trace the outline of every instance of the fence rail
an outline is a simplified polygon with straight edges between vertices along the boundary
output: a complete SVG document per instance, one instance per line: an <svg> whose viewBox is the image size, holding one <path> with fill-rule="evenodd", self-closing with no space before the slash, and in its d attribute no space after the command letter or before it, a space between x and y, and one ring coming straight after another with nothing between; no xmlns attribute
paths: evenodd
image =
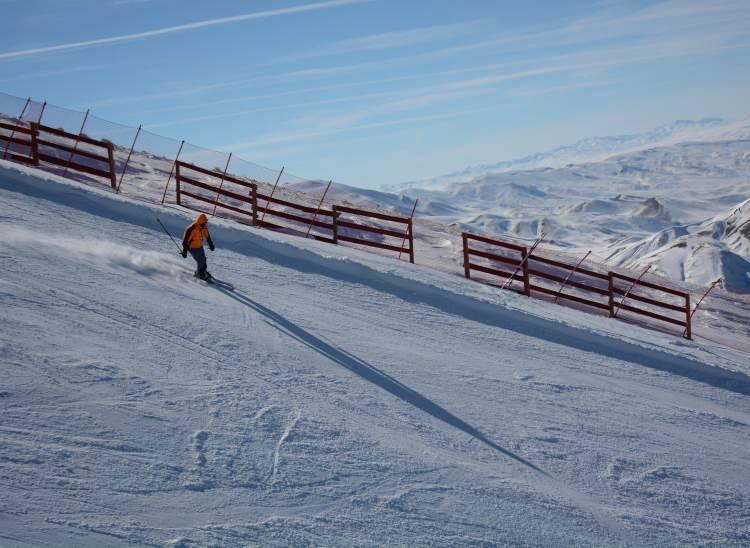
<svg viewBox="0 0 750 548"><path fill-rule="evenodd" d="M333 214L333 221L334 243L341 241L359 245L367 246L399 253L399 257L404 251L409 254L410 263L414 264L415 260L414 251L413 226L413 218L394 215L339 205L332 206ZM361 222L344 221L340 219L340 214L347 214L353 217L361 217L380 220L403 225L405 230L399 231L378 225L379 226L368 225ZM341 228L401 239L401 245L389 244L366 239L360 236L353 236L339 233ZM406 241L410 242L408 248L404 247Z"/></svg>
<svg viewBox="0 0 750 548"><path fill-rule="evenodd" d="M609 303L610 317L614 317L618 310L626 311L637 315L683 327L683 336L688 339L692 339L690 293L677 290L614 272L610 272L609 291ZM679 319L646 309L625 304L627 299L647 304L654 307L680 312L684 314L684 319ZM674 304L632 292L636 289L648 289L658 294L663 293L680 298L682 302L678 304ZM629 291L616 286L618 280L627 282L631 285ZM618 303L615 302L615 295L623 295L622 301Z"/></svg>
<svg viewBox="0 0 750 548"><path fill-rule="evenodd" d="M263 215L268 215L305 225L308 230L304 231L300 228L281 225L269 222L264 219L259 222L259 226L269 227L292 232L302 236L308 234L316 240L332 243L336 243L334 234L335 228L333 220L329 223L316 217L333 217L335 212L281 199L276 196L259 194L258 199L266 202ZM312 215L310 218L299 214L271 208L271 204L279 205L293 210ZM312 226L326 231L326 236L309 232Z"/></svg>
<svg viewBox="0 0 750 548"><path fill-rule="evenodd" d="M19 122L18 124L9 124L0 122L0 130L9 131L8 136L0 132L0 146L3 150L2 158L6 158L23 163L27 164L38 165L35 157L36 143L36 134L31 127L26 127ZM11 148L12 145L29 149L29 153L24 155ZM28 139L21 138L21 136L28 136Z"/></svg>
<svg viewBox="0 0 750 548"><path fill-rule="evenodd" d="M257 183L248 182L225 174L221 172L213 171L178 160L175 164L176 194L176 204L193 209L197 209L183 201L183 196L213 205L215 212L215 207L221 207L243 216L240 220L247 222L244 217L249 216L251 226L257 226ZM218 178L221 182L217 187L208 183L197 180L194 176L190 177L186 172L193 172L207 177L211 180ZM223 187L224 182L240 186L250 191L246 195L240 194ZM224 203L219 200L221 195L241 203L250 204L249 210L243 209L235 204ZM185 190L184 185L191 186L217 194L212 197Z"/></svg>
<svg viewBox="0 0 750 548"><path fill-rule="evenodd" d="M504 278L504 282L501 286L507 284L511 287L513 282L522 283L523 289L515 289L528 296L530 295L530 284L528 266L528 260L524 260L527 256L528 250L525 246L521 246L513 243L465 232L462 234L464 263L464 273L466 278L471 279L471 270ZM519 257L511 257L470 247L470 241L476 241L484 244L519 253ZM498 262L514 266L515 272L509 272L498 269L494 263ZM491 265L482 265L471 261L472 256L480 257L491 261Z"/></svg>
<svg viewBox="0 0 750 548"><path fill-rule="evenodd" d="M114 147L112 143L102 140L96 140L80 134L76 135L63 130L32 122L30 127L33 142L32 153L35 159L35 165L44 162L63 167L65 171L72 170L108 179L112 188L116 190L117 186L114 157ZM106 169L97 168L90 165L74 161L75 156L86 158L105 165ZM54 154L47 153L39 150L43 147L50 148L64 152L69 153L68 159L64 159ZM84 143L98 149L104 149L105 155L91 151L77 148L79 143ZM55 136L58 140L43 139L44 134ZM60 140L74 141L73 145Z"/></svg>
<svg viewBox="0 0 750 548"><path fill-rule="evenodd" d="M510 242L463 232L464 277L471 279L471 272L475 271L503 278L507 281L516 282L523 285L523 290L515 289L529 297L535 292L609 312L609 317L616 317L616 310L623 310L637 315L683 327L682 335L686 338L692 338L690 297L689 293L614 272L603 273L580 267L580 262L572 264L544 257L533 253L528 255L525 247ZM624 303L628 299L663 309L684 313L685 320ZM472 241L480 242L486 245L511 251L520 254L520 259L470 247ZM632 292L636 289L664 293L684 299L678 304L667 302L654 297ZM553 271L528 267L531 261L559 270L567 271L567 276L563 276ZM517 266L515 275L502 270L495 266L497 262ZM572 287L586 294L586 296L561 291L564 286ZM472 262L471 257L478 257L491 261L491 266ZM627 290L617 286L617 280L631 283ZM544 281L557 283L558 287L554 289L543 285ZM607 297L607 303L592 299L591 294L601 297ZM596 285L596 281L607 281L607 288ZM623 295L623 302L617 303L614 298L619 295ZM578 279L571 279L573 275Z"/></svg>

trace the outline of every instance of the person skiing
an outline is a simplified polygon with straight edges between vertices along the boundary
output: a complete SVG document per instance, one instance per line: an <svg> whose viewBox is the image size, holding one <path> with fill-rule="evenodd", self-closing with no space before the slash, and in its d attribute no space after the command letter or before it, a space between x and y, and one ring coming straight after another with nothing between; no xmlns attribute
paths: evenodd
<svg viewBox="0 0 750 548"><path fill-rule="evenodd" d="M184 234L181 253L183 258L187 258L188 250L197 264L197 269L194 275L200 279L208 281L212 279L211 275L207 270L206 254L203 248L203 240L205 238L211 251L215 249L214 245L207 227L207 216L201 213L193 223L186 228Z"/></svg>

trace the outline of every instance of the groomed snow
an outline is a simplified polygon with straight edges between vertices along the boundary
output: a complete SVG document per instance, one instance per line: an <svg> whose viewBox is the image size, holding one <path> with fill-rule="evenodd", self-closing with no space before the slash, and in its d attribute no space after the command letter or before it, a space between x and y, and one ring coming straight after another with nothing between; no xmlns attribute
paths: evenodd
<svg viewBox="0 0 750 548"><path fill-rule="evenodd" d="M3 321L0 339L0 482L0 545L368 545L507 544L622 545L747 544L750 540L750 399L747 355L704 341L696 343L526 298L432 270L361 252L219 222L212 224L217 251L209 256L210 271L238 287L234 294L193 280L190 268L156 224L157 215L176 234L190 221L191 213L137 202L0 162L0 242L4 267L0 285Z"/></svg>

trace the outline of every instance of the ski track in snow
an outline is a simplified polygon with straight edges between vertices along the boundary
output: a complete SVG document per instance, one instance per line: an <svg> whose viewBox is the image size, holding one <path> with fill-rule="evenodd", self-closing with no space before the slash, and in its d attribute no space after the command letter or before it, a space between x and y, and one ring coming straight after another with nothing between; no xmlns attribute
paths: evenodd
<svg viewBox="0 0 750 548"><path fill-rule="evenodd" d="M455 545L624 545L747 544L750 540L750 488L746 480L750 454L750 384L744 356L720 347L686 342L628 325L526 300L456 278L356 252L312 244L303 252L287 237L215 226L216 253L209 254L209 269L237 285L235 292L199 283L190 276L192 264L178 257L145 206L51 182L48 197L0 169L0 216L0 241L4 264L0 298L6 317L0 339L0 489L0 543L40 545ZM161 217L174 232L190 220L176 212ZM86 200L105 212L94 216Z"/></svg>
<svg viewBox="0 0 750 548"><path fill-rule="evenodd" d="M277 476L280 464L280 455L282 446L289 436L301 417L300 411L295 409L295 414L288 424L285 428L276 446L274 453L272 470L270 483L272 485L276 483Z"/></svg>

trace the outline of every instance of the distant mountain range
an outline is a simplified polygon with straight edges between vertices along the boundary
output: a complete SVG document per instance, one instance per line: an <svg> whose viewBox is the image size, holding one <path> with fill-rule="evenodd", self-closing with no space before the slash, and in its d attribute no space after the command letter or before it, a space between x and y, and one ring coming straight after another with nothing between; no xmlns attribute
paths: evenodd
<svg viewBox="0 0 750 548"><path fill-rule="evenodd" d="M564 145L548 151L536 153L520 158L495 163L468 167L463 170L436 177L382 186L383 190L391 192L403 191L413 188L439 189L453 183L466 182L486 174L544 167L558 167L585 162L600 161L615 155L654 147L691 141L710 141L746 139L750 138L750 120L731 122L718 118L708 118L700 120L680 120L644 133L587 138L570 145Z"/></svg>

